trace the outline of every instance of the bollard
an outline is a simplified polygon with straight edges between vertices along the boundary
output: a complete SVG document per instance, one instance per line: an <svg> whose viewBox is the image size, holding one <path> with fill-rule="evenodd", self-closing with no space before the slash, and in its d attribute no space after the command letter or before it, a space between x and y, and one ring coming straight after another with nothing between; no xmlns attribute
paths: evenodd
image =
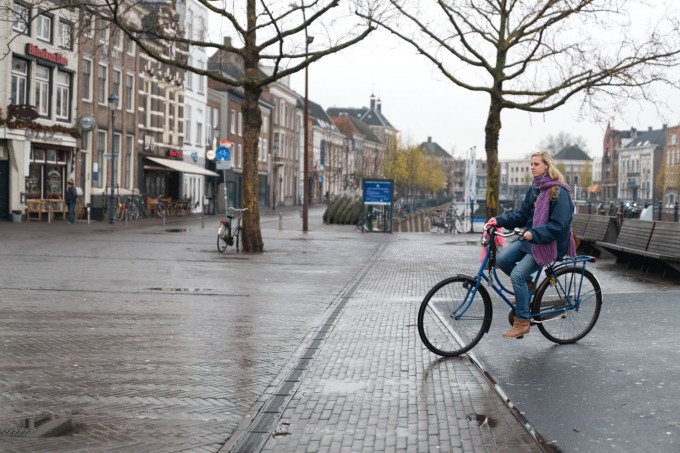
<svg viewBox="0 0 680 453"><path fill-rule="evenodd" d="M87 223L89 226L91 218L90 215L91 215L90 212L90 207L88 204L87 209Z"/></svg>
<svg viewBox="0 0 680 453"><path fill-rule="evenodd" d="M165 227L165 210L163 210L161 214L162 222L162 227Z"/></svg>
<svg viewBox="0 0 680 453"><path fill-rule="evenodd" d="M282 218L283 220L282 214L283 213L279 212L278 217L278 228L280 232L282 229Z"/></svg>
<svg viewBox="0 0 680 453"><path fill-rule="evenodd" d="M658 221L661 221L662 219L662 201L659 201L658 204Z"/></svg>
<svg viewBox="0 0 680 453"><path fill-rule="evenodd" d="M127 230L128 224L128 217L127 212L124 216L124 221L125 227Z"/></svg>
<svg viewBox="0 0 680 453"><path fill-rule="evenodd" d="M592 213L592 205L591 201L588 201L587 206L588 215L591 215Z"/></svg>
<svg viewBox="0 0 680 453"><path fill-rule="evenodd" d="M674 222L678 222L679 220L679 203L677 202L675 202L674 207Z"/></svg>

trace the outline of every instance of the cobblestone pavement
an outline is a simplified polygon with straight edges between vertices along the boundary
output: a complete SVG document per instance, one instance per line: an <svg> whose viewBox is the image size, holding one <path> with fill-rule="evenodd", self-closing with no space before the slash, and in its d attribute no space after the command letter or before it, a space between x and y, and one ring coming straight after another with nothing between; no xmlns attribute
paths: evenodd
<svg viewBox="0 0 680 453"><path fill-rule="evenodd" d="M0 225L0 434L18 429L21 419L42 414L72 416L75 432L61 437L32 439L0 435L0 451L39 451L271 451L540 451L541 447L490 386L479 369L467 358L442 360L426 351L418 339L415 316L421 299L430 286L454 272L470 272L480 258L475 236L438 236L426 234L359 234L350 226L322 226L319 209L311 209L309 233L301 233L297 210L262 215L265 254L217 254L215 242L217 217L206 217L204 230L200 218L171 219L162 227L156 219L129 225L36 223Z"/></svg>

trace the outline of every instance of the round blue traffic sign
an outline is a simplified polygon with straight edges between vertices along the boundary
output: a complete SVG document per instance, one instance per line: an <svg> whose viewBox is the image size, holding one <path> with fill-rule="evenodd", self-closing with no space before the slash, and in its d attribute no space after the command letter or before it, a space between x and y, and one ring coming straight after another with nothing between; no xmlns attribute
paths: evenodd
<svg viewBox="0 0 680 453"><path fill-rule="evenodd" d="M216 156L217 160L222 161L226 161L230 159L230 149L225 146L219 146L216 150Z"/></svg>

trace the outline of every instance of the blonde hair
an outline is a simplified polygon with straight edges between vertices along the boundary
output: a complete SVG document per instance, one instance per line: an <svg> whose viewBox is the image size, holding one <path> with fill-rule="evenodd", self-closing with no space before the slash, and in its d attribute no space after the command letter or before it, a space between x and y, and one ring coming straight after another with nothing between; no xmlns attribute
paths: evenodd
<svg viewBox="0 0 680 453"><path fill-rule="evenodd" d="M553 159L551 154L546 151L539 151L532 154L530 158L536 157L540 157L543 162L547 167L546 172L549 177L554 180L558 180L564 183L565 179L563 175L556 166ZM560 188L557 186L553 186L550 191L550 200L555 200L559 196L559 192Z"/></svg>

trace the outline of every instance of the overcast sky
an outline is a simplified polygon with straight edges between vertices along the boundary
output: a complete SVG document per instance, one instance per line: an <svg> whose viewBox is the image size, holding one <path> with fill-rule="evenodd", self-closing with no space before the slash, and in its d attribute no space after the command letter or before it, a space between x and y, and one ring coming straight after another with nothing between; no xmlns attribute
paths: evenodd
<svg viewBox="0 0 680 453"><path fill-rule="evenodd" d="M428 136L449 152L455 150L455 156L463 157L469 148L476 147L478 157L484 157L484 128L489 101L486 95L467 92L445 79L424 57L415 55L412 49L384 32L373 35L361 43L338 54L329 56L311 66L309 72L309 98L326 109L330 107L368 107L371 93L382 100L382 111L395 128L399 130L403 141L414 145L427 140ZM578 119L577 105L575 101L556 111L540 115L504 109L499 146L499 159L523 158L526 154L537 150L539 144L546 136L564 131L584 138L587 145L586 151L593 157L601 155L603 135L607 124ZM680 112L666 109L658 113L653 105L631 105L629 111L614 118L612 123L615 128L626 129L633 127L646 130L650 126L657 130L665 123L670 126L680 124ZM661 97L680 107L680 93L676 90L659 87ZM292 76L291 85L299 94L304 94L304 71Z"/></svg>

